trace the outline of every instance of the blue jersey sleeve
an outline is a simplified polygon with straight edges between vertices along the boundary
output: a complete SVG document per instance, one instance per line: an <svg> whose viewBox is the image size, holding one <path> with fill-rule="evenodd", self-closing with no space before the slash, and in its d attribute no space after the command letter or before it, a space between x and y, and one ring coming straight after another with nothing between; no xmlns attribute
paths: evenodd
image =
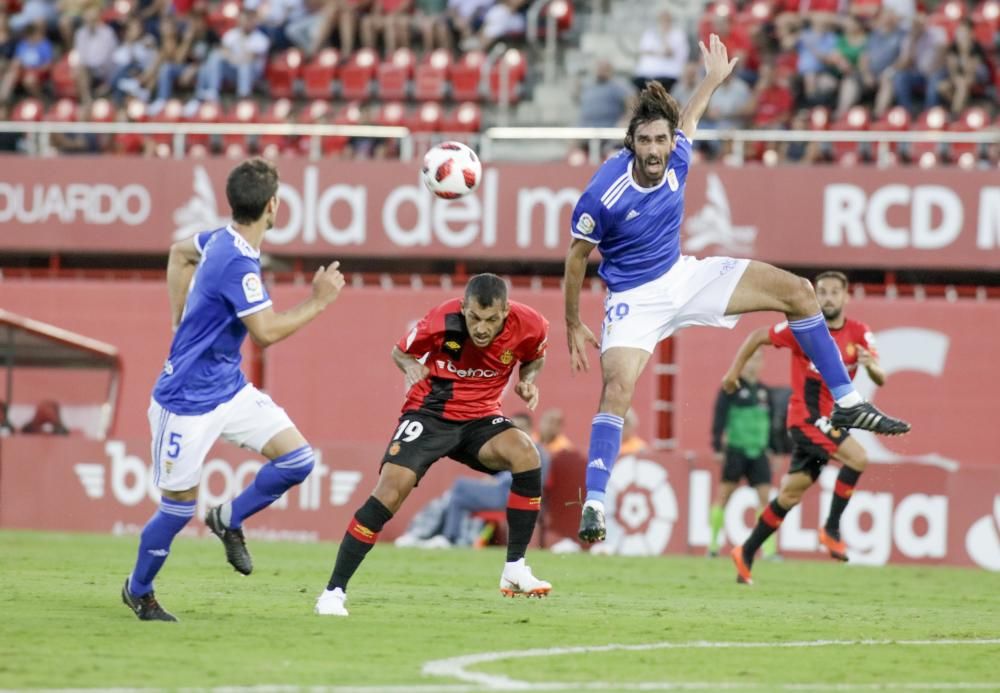
<svg viewBox="0 0 1000 693"><path fill-rule="evenodd" d="M206 245L211 237L217 231L209 231L197 234L193 237L195 245L199 253L203 252Z"/></svg>
<svg viewBox="0 0 1000 693"><path fill-rule="evenodd" d="M247 257L239 257L234 259L226 266L220 288L222 296L238 318L242 318L267 308L273 304L271 300L261 277L259 264Z"/></svg>
<svg viewBox="0 0 1000 693"><path fill-rule="evenodd" d="M600 200L596 199L588 188L583 193L574 210L571 219L571 235L575 238L581 239L594 244L599 244L606 230L607 225L601 213L604 207Z"/></svg>
<svg viewBox="0 0 1000 693"><path fill-rule="evenodd" d="M672 170L677 180L677 187L683 186L686 180L692 156L692 145L691 140L679 129L675 131L675 146L670 156L667 169ZM671 185L671 189L675 189L675 185Z"/></svg>

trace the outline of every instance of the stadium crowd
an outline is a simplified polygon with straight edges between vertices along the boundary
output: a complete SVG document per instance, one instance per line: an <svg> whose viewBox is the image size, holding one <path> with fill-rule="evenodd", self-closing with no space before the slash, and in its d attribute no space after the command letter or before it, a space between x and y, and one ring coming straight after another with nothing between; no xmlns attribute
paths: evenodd
<svg viewBox="0 0 1000 693"><path fill-rule="evenodd" d="M477 132L484 117L477 102L499 100L497 74L491 75L490 92L483 94L479 74L487 51L497 40L524 37L527 0L226 0L0 0L0 120L157 120L203 122L321 122L404 125L420 131ZM661 80L683 104L700 77L698 42L714 31L740 61L736 76L717 91L701 127L816 130L981 130L995 122L1000 82L1000 0L946 0L930 7L913 0L720 0L707 5L696 26L686 27L665 11L638 39L633 87L617 79L609 62L595 60L593 80L579 88L580 125L620 125L637 88L650 79ZM872 158L873 148L790 143L766 153L763 146L751 147L750 157L772 155L799 162ZM156 153L156 139L83 135L54 136L52 145L61 152L118 151ZM979 161L1000 159L1000 147L957 146L941 149L932 145L899 149L902 159L957 160L966 152ZM392 155L392 150L363 141L330 138L323 152L362 156ZM527 51L513 51L508 83L512 101L525 89ZM233 141L191 137L192 148L222 150ZM264 148L262 142L241 140L233 155ZM702 146L704 156L724 156L727 148L712 142ZM18 148L19 137L0 134L0 150ZM295 149L292 139L271 142L277 150ZM157 141L162 154L169 138Z"/></svg>

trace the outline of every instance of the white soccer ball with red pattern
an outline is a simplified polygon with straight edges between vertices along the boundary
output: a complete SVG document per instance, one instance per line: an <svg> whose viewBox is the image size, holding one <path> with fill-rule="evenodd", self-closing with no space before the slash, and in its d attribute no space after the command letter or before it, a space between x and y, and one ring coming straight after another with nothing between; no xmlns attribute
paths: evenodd
<svg viewBox="0 0 1000 693"><path fill-rule="evenodd" d="M471 193L478 187L482 177L482 165L476 153L469 147L459 142L448 141L440 144L430 149L425 155L421 175L426 187L437 197L445 199L455 199Z"/></svg>

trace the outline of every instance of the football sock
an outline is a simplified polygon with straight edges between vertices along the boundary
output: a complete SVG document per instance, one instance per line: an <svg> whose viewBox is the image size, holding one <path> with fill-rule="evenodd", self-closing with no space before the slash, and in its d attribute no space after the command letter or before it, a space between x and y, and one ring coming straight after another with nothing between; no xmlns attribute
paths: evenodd
<svg viewBox="0 0 1000 693"><path fill-rule="evenodd" d="M196 501L176 501L163 496L158 510L146 524L141 534L137 560L129 582L129 590L133 596L141 596L153 590L153 581L167 559L173 538L179 533L195 514Z"/></svg>
<svg viewBox="0 0 1000 693"><path fill-rule="evenodd" d="M350 522L338 552L334 568L327 589L332 590L338 587L346 591L347 584L377 540L378 534L393 515L376 497L370 496L365 503L356 513Z"/></svg>
<svg viewBox="0 0 1000 693"><path fill-rule="evenodd" d="M261 467L252 483L238 496L223 508L222 515L225 524L232 529L240 529L244 520L270 505L292 487L304 481L314 466L314 454L312 448L307 445L274 459Z"/></svg>
<svg viewBox="0 0 1000 693"><path fill-rule="evenodd" d="M622 430L624 422L623 418L612 414L600 413L593 417L586 475L586 485L587 489L586 500L594 500L603 503L605 499L605 494L612 467L617 458L621 443Z"/></svg>
<svg viewBox="0 0 1000 693"><path fill-rule="evenodd" d="M766 506L750 536L743 545L743 556L748 566L752 563L754 555L760 547L780 526L789 511L783 508L775 498Z"/></svg>
<svg viewBox="0 0 1000 693"><path fill-rule="evenodd" d="M507 562L513 562L523 557L530 542L540 509L542 487L541 468L513 474L506 512L508 527Z"/></svg>
<svg viewBox="0 0 1000 693"><path fill-rule="evenodd" d="M788 323L793 335L804 352L816 367L837 403L842 406L853 406L863 401L855 389L844 365L837 345L830 333L822 312L810 317Z"/></svg>
<svg viewBox="0 0 1000 693"><path fill-rule="evenodd" d="M831 503L830 511L824 527L828 533L839 539L839 529L841 517L853 493L855 487L861 475L860 472L844 465L838 474Z"/></svg>
<svg viewBox="0 0 1000 693"><path fill-rule="evenodd" d="M724 522L724 507L715 503L710 510L710 529L711 533L709 545L709 551L713 552L717 552L719 547L719 535Z"/></svg>

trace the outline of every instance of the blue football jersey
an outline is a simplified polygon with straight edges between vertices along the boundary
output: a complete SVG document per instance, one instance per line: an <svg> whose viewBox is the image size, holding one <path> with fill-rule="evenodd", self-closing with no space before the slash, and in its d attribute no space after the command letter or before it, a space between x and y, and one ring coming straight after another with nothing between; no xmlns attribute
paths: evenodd
<svg viewBox="0 0 1000 693"><path fill-rule="evenodd" d="M678 129L675 134L675 146L668 159L665 175L659 185L644 189L633 179L632 168L634 153L624 150L604 163L593 176L574 209L571 222L572 236L598 245L602 258L598 272L613 292L625 291L660 277L673 266L680 254L680 230L684 209L684 190L691 157L691 141Z"/></svg>
<svg viewBox="0 0 1000 693"><path fill-rule="evenodd" d="M189 290L182 318L173 339L168 359L154 387L153 398L165 409L178 415L195 415L205 413L232 398L247 382L241 370L241 345L248 332L241 318L270 307L272 303L261 278L259 252L229 226L197 235L194 242L202 254Z"/></svg>

